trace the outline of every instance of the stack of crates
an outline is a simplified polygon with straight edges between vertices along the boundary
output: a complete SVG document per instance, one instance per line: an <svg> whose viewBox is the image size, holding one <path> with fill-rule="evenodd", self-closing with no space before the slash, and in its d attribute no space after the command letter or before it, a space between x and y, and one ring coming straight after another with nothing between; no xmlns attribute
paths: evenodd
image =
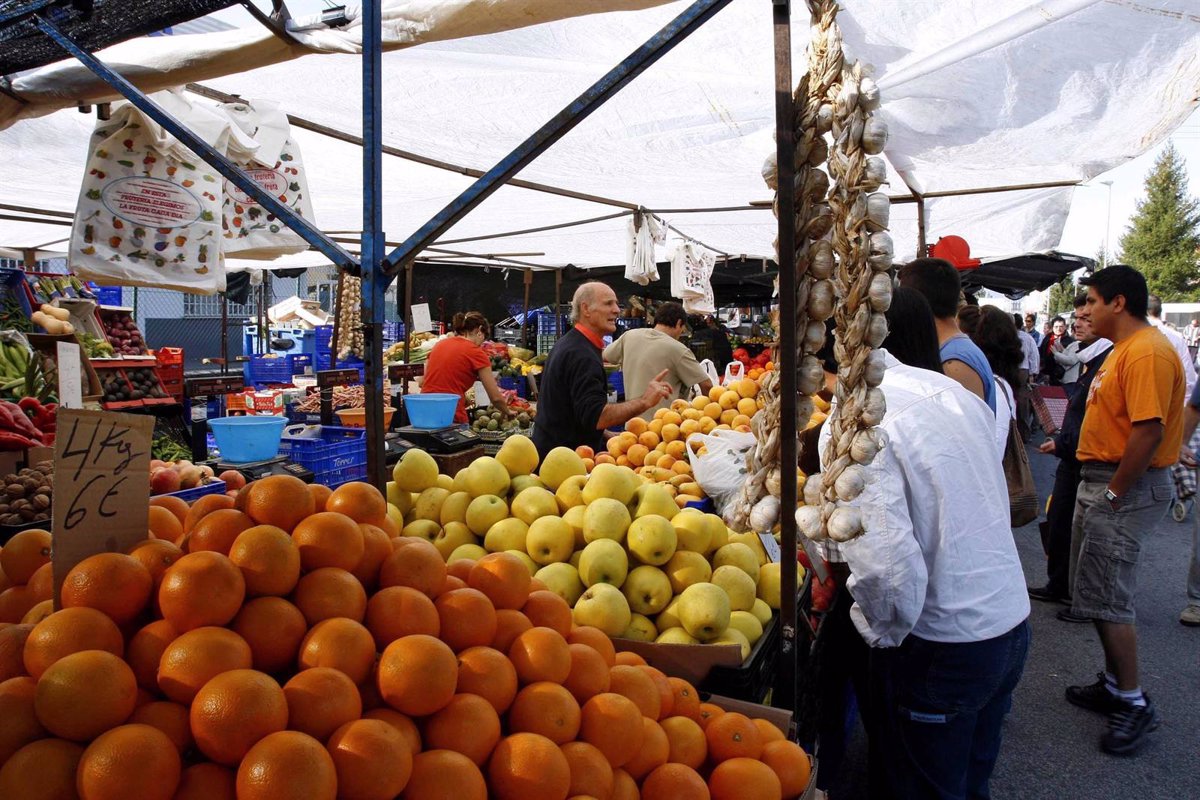
<svg viewBox="0 0 1200 800"><path fill-rule="evenodd" d="M613 338L617 338L626 331L637 328L643 328L647 325L645 319L641 317L629 317L625 318L618 318L616 321L616 331Z"/></svg>
<svg viewBox="0 0 1200 800"><path fill-rule="evenodd" d="M537 343L536 352L540 355L548 354L557 340L557 331L561 330L564 334L570 327L567 318L556 314L543 312L537 316Z"/></svg>
<svg viewBox="0 0 1200 800"><path fill-rule="evenodd" d="M157 365L156 369L164 390L180 403L183 399L184 355L182 348L164 347L156 350L155 355Z"/></svg>

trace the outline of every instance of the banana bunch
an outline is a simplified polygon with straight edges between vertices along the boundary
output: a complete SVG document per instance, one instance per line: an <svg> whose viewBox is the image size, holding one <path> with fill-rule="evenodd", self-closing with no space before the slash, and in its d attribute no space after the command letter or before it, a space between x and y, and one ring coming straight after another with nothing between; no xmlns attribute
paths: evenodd
<svg viewBox="0 0 1200 800"><path fill-rule="evenodd" d="M23 390L26 383L31 356L28 350L20 344L0 340L0 393L11 396L24 396Z"/></svg>

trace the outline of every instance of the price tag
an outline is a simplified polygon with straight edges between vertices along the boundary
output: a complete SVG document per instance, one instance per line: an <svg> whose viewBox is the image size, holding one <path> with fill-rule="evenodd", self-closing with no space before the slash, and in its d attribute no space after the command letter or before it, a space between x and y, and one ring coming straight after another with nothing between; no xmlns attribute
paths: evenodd
<svg viewBox="0 0 1200 800"><path fill-rule="evenodd" d="M411 310L411 314L413 326L413 332L428 332L432 331L432 322L428 303L412 305Z"/></svg>
<svg viewBox="0 0 1200 800"><path fill-rule="evenodd" d="M781 560L781 549L779 544L772 533L759 533L758 535L763 545L768 557L770 563L779 563Z"/></svg>
<svg viewBox="0 0 1200 800"><path fill-rule="evenodd" d="M359 373L357 369L334 369L319 371L316 374L318 388L329 388L337 386L342 386L360 383Z"/></svg>
<svg viewBox="0 0 1200 800"><path fill-rule="evenodd" d="M103 411L59 409L54 457L55 471L55 499L52 517L54 587L57 607L62 583L67 573L82 560L100 552L123 552L130 546L146 538L149 498L149 466L154 417Z"/></svg>
<svg viewBox="0 0 1200 800"><path fill-rule="evenodd" d="M82 408L82 362L80 350L80 346L76 343L60 341L56 343L56 349L58 369L58 395L60 407L78 409Z"/></svg>

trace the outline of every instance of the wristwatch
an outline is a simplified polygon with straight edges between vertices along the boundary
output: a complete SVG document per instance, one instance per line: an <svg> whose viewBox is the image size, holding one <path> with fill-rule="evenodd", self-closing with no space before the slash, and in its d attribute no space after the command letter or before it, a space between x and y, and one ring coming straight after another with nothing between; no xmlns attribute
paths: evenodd
<svg viewBox="0 0 1200 800"><path fill-rule="evenodd" d="M1114 511L1117 510L1120 504L1120 496L1111 490L1111 488L1106 487L1104 493L1104 497Z"/></svg>

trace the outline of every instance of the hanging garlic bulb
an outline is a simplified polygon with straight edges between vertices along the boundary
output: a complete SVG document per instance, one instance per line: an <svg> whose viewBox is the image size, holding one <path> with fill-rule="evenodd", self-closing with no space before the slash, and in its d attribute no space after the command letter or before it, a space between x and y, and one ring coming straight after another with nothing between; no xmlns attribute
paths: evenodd
<svg viewBox="0 0 1200 800"><path fill-rule="evenodd" d="M856 464L848 467L839 475L834 484L834 489L838 499L844 502L852 501L862 493L866 486L866 472L862 466Z"/></svg>
<svg viewBox="0 0 1200 800"><path fill-rule="evenodd" d="M765 160L761 169L761 173L765 183L773 191L777 189L778 181L777 154L773 151Z"/></svg>
<svg viewBox="0 0 1200 800"><path fill-rule="evenodd" d="M833 282L826 280L821 280L814 283L810 288L807 306L808 314L811 320L822 322L830 317L833 313L835 299Z"/></svg>
<svg viewBox="0 0 1200 800"><path fill-rule="evenodd" d="M861 142L863 151L869 155L877 155L885 149L888 137L887 124L877 116L872 116L866 120L863 128Z"/></svg>
<svg viewBox="0 0 1200 800"><path fill-rule="evenodd" d="M875 110L879 107L881 99L880 91L874 80L868 77L863 77L859 83L858 88L859 95L858 100L859 105L864 112L870 112Z"/></svg>
<svg viewBox="0 0 1200 800"><path fill-rule="evenodd" d="M881 313L875 313L871 315L864 341L869 347L874 348L880 347L887 336L888 332L887 322L885 316Z"/></svg>
<svg viewBox="0 0 1200 800"><path fill-rule="evenodd" d="M803 349L808 352L815 352L819 350L823 347L826 336L825 325L823 321L812 320L806 327L803 343Z"/></svg>
<svg viewBox="0 0 1200 800"><path fill-rule="evenodd" d="M877 312L885 312L890 307L893 291L893 282L891 274L886 272L878 272L873 275L868 292L868 296L873 310Z"/></svg>
<svg viewBox="0 0 1200 800"><path fill-rule="evenodd" d="M797 384L797 391L803 395L810 395L820 390L824 383L824 370L820 361L812 355L806 355L801 361L798 369Z"/></svg>
<svg viewBox="0 0 1200 800"><path fill-rule="evenodd" d="M866 160L866 164L863 175L862 184L864 189L868 191L873 191L877 189L882 185L888 183L887 178L886 164L884 160L877 156L872 156Z"/></svg>
<svg viewBox="0 0 1200 800"><path fill-rule="evenodd" d="M808 476L803 489L803 499L806 504L812 506L820 506L821 496L824 489L824 477L823 473L818 473Z"/></svg>
<svg viewBox="0 0 1200 800"><path fill-rule="evenodd" d="M879 381L872 384L870 380L866 381L871 387L868 391L861 412L861 418L864 424L874 426L881 424L886 410L886 403L884 394L877 384L882 382L882 370L879 375ZM882 356L882 351L878 351Z"/></svg>
<svg viewBox="0 0 1200 800"><path fill-rule="evenodd" d="M868 229L875 233L885 230L888 226L890 217L890 201L886 194L879 192L875 192L866 197L866 217Z"/></svg>
<svg viewBox="0 0 1200 800"><path fill-rule="evenodd" d="M761 498L755 505L750 515L750 523L753 532L770 532L779 519L781 506L779 498L768 494Z"/></svg>
<svg viewBox="0 0 1200 800"><path fill-rule="evenodd" d="M810 540L818 541L824 538L824 532L822 522L821 510L819 506L811 505L805 505L796 509L795 516L797 527L801 534Z"/></svg>
<svg viewBox="0 0 1200 800"><path fill-rule="evenodd" d="M862 534L864 530L861 510L853 506L842 506L833 510L828 521L828 536L836 542L847 542Z"/></svg>
<svg viewBox="0 0 1200 800"><path fill-rule="evenodd" d="M813 243L809 249L809 272L815 279L822 280L828 278L832 273L834 266L834 262L831 244L826 240L821 240Z"/></svg>
<svg viewBox="0 0 1200 800"><path fill-rule="evenodd" d="M803 230L803 234L806 238L819 239L828 233L833 224L833 215L828 205L821 203L814 206L810 217Z"/></svg>
<svg viewBox="0 0 1200 800"><path fill-rule="evenodd" d="M864 380L870 387L877 387L882 383L886 369L884 352L881 350L874 350L869 357L864 372Z"/></svg>

